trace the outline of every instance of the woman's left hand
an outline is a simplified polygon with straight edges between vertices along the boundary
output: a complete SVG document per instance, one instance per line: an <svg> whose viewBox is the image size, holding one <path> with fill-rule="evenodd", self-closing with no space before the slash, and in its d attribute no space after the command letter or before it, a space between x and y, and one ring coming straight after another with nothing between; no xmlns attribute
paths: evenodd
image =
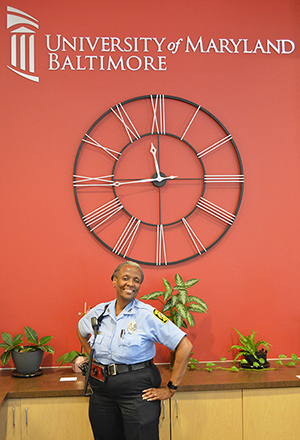
<svg viewBox="0 0 300 440"><path fill-rule="evenodd" d="M162 387L164 388L150 388L143 391L143 395L142 396L143 400L152 401L159 400L163 400L171 398L174 394L176 392L171 390L167 387Z"/></svg>

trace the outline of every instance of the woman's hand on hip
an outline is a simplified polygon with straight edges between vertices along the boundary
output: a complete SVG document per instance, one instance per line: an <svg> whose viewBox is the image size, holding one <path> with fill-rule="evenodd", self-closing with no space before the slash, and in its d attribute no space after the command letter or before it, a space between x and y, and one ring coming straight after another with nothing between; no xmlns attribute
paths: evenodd
<svg viewBox="0 0 300 440"><path fill-rule="evenodd" d="M142 396L143 400L152 401L159 400L163 400L171 398L175 393L175 391L171 390L167 387L162 387L164 388L150 388L143 391L143 395Z"/></svg>

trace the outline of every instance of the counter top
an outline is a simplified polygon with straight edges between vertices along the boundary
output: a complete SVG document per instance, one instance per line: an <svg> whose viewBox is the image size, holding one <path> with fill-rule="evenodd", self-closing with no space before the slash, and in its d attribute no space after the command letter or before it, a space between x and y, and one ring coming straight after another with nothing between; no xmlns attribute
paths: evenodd
<svg viewBox="0 0 300 440"><path fill-rule="evenodd" d="M276 370L272 369L276 364L271 362L270 368L265 370L256 371L250 370L245 370L237 372L232 372L220 369L215 370L211 373L203 369L199 370L187 370L180 386L177 392L192 391L202 391L225 390L242 389L273 388L300 387L300 380L295 376L300 375L300 364L293 367L282 366ZM29 378L16 378L11 375L12 370L0 370L0 409L7 399L49 397L59 397L82 396L85 379L80 373L74 373L70 367L57 367L55 368L45 368L40 376ZM168 365L158 365L162 378L162 386L165 386L170 379L171 372ZM77 378L75 381L60 381L61 378L65 379L70 377Z"/></svg>

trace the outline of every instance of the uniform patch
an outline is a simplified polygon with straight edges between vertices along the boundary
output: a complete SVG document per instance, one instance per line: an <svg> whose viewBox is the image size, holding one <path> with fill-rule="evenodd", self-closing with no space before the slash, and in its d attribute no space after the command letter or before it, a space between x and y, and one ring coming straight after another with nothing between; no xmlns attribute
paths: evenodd
<svg viewBox="0 0 300 440"><path fill-rule="evenodd" d="M161 321L165 324L170 320L162 313L156 309L154 309L153 312L154 315Z"/></svg>
<svg viewBox="0 0 300 440"><path fill-rule="evenodd" d="M130 334L134 334L137 330L138 326L136 322L135 321L131 321L128 325L128 331Z"/></svg>

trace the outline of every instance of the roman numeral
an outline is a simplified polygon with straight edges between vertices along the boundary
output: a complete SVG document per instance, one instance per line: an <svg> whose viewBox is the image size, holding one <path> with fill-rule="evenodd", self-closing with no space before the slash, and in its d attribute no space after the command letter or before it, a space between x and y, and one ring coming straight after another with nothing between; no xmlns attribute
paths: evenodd
<svg viewBox="0 0 300 440"><path fill-rule="evenodd" d="M123 125L126 131L129 138L130 142L133 142L133 139L139 139L140 137L139 133L135 127L126 111L122 105L123 104L118 104L114 107L117 109L111 108L111 110L120 121Z"/></svg>
<svg viewBox="0 0 300 440"><path fill-rule="evenodd" d="M153 112L153 117L151 135L155 132L159 134L165 134L166 132L165 119L165 104L164 95L156 95L155 100L152 95L150 95L152 108Z"/></svg>
<svg viewBox="0 0 300 440"><path fill-rule="evenodd" d="M90 136L88 134L84 135L86 136L83 140L83 141L92 145L96 147L101 149L111 156L116 160L118 160L118 159L121 154L117 151L113 150L103 146ZM85 139L88 138L89 140Z"/></svg>
<svg viewBox="0 0 300 440"><path fill-rule="evenodd" d="M84 222L90 229L92 232L120 211L123 207L118 199L115 198L107 203L92 211L86 215L82 217Z"/></svg>
<svg viewBox="0 0 300 440"><path fill-rule="evenodd" d="M195 112L187 126L186 130L184 132L181 138L181 140L183 140L186 134L195 118L201 107L202 106L198 106Z"/></svg>
<svg viewBox="0 0 300 440"><path fill-rule="evenodd" d="M161 265L163 264L167 265L167 260L165 242L164 232L163 225L159 224L158 226L157 224L157 233L156 252L156 265L160 266ZM164 263L163 262L164 259Z"/></svg>
<svg viewBox="0 0 300 440"><path fill-rule="evenodd" d="M232 139L232 136L230 135L227 136L221 139L215 143L203 150L196 155L200 158L201 158L208 154L216 149L220 148L223 145Z"/></svg>
<svg viewBox="0 0 300 440"><path fill-rule="evenodd" d="M114 253L118 254L122 253L124 258L127 254L135 236L140 225L140 220L137 219L133 217L131 217L115 246L113 250ZM125 249L125 252L122 251Z"/></svg>
<svg viewBox="0 0 300 440"><path fill-rule="evenodd" d="M205 247L204 246L194 231L191 227L188 222L185 218L182 218L182 221L192 241L194 245L197 250L197 251L201 256L202 251L206 251ZM200 246L201 250L199 248Z"/></svg>
<svg viewBox="0 0 300 440"><path fill-rule="evenodd" d="M74 180L73 181L73 186L76 187L95 187L110 186L114 186L114 182L112 180L113 175L109 175L97 177L92 177L77 175L73 175Z"/></svg>
<svg viewBox="0 0 300 440"><path fill-rule="evenodd" d="M240 175L204 175L204 182L211 183L240 183L244 182L244 175Z"/></svg>
<svg viewBox="0 0 300 440"><path fill-rule="evenodd" d="M235 219L235 215L218 206L207 200L203 198L197 203L197 207L202 210L206 212L220 220L230 225L232 224Z"/></svg>

